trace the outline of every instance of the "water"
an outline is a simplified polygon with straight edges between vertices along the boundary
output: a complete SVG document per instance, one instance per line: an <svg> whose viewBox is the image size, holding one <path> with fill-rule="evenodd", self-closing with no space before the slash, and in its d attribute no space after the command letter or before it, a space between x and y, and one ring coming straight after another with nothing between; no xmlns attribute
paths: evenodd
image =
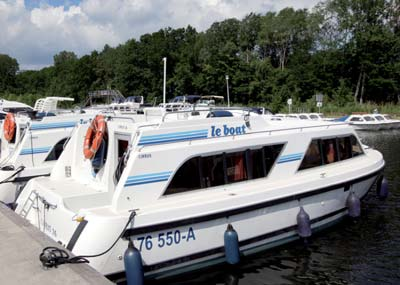
<svg viewBox="0 0 400 285"><path fill-rule="evenodd" d="M161 284L197 285L204 284L250 285L269 284L400 284L400 131L387 131L378 133L368 132L360 133L362 142L382 152L386 161L385 175L389 181L390 195L386 201L381 201L376 198L374 188L363 202L362 218L355 222L348 219L313 236L309 242L308 247L299 241L276 248L246 259L236 268L225 266L214 267L198 273L156 283Z"/></svg>

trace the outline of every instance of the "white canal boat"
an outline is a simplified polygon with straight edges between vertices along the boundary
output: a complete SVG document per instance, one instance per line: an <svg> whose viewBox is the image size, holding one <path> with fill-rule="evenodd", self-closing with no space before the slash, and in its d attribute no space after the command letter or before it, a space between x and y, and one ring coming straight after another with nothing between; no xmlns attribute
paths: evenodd
<svg viewBox="0 0 400 285"><path fill-rule="evenodd" d="M224 236L229 224L236 230L240 254L248 255L298 238L298 214L304 209L309 216L309 225L313 231L333 224L349 213L349 200L362 199L381 176L385 163L380 152L370 148L364 149L353 128L347 124L315 121L286 120L282 121L267 120L265 116L190 118L186 120L161 120L154 122L114 117L96 117L97 131L88 130L88 124L79 125L56 163L49 177L41 177L30 180L18 198L16 212L76 255L100 255L89 259L90 265L103 274L110 276L125 272L123 255L130 239L141 254L145 277L154 278L177 274L225 261Z"/></svg>
<svg viewBox="0 0 400 285"><path fill-rule="evenodd" d="M54 116L45 116L40 119L33 119L25 115L15 115L9 112L6 118L2 125L0 136L1 141L0 164L0 201L7 204L12 204L15 200L19 192L29 179L43 175L48 175L63 150L64 145L72 133L74 128L78 123L82 123L88 120L94 116L90 114L70 113Z"/></svg>
<svg viewBox="0 0 400 285"><path fill-rule="evenodd" d="M385 114L372 114L373 117L379 122L383 125L383 129L396 129L400 128L400 120L394 119L389 115Z"/></svg>
<svg viewBox="0 0 400 285"><path fill-rule="evenodd" d="M341 118L334 120L348 123L352 126L357 130L374 131L393 129L400 128L400 120L392 119L389 115L373 114L352 114L354 115L345 116Z"/></svg>

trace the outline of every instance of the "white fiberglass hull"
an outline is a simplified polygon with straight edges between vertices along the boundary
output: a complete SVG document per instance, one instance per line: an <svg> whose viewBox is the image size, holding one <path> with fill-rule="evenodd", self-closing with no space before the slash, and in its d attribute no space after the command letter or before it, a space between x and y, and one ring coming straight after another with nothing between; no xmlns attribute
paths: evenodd
<svg viewBox="0 0 400 285"><path fill-rule="evenodd" d="M381 124L377 124L359 123L352 123L350 124L354 129L359 130L370 131L374 131L383 130L384 128Z"/></svg>
<svg viewBox="0 0 400 285"><path fill-rule="evenodd" d="M346 199L352 191L357 197L363 198L380 175L384 165L381 155L373 150L369 150L373 162L357 174L337 180L325 180L325 174L316 180L259 191L243 196L228 195L225 201L211 201L205 205L181 205L170 211L161 208L157 211L147 212L143 209L136 210L137 214L125 232L124 227L128 220L129 213L116 213L108 207L100 207L82 214L86 220L82 222L75 221L76 213L68 209L68 199L61 200L58 195L48 190L44 184L47 178L40 178L30 182L18 200L17 213L24 216L28 206L29 197L38 197L37 202L45 199L49 206L45 209L43 202L39 202L26 214L26 218L51 237L65 246L77 255L97 254L108 249L123 231L125 237L133 240L134 244L141 252L146 276L154 278L177 274L224 261L224 233L228 224L232 224L239 237L240 251L245 255L257 252L298 238L296 218L301 205L309 215L313 230L332 224L347 214ZM90 265L103 274L108 275L116 274L124 271L123 255L128 243L121 239L109 253L99 257L90 259ZM95 197L97 193L87 193L90 200L89 194Z"/></svg>
<svg viewBox="0 0 400 285"><path fill-rule="evenodd" d="M18 167L13 170L6 170L0 169L0 181L2 182L0 185L0 201L6 204L11 204L15 202L20 192L27 182L31 179L40 176L49 176L51 169L54 165L54 163L50 162L44 166L24 168L21 172Z"/></svg>

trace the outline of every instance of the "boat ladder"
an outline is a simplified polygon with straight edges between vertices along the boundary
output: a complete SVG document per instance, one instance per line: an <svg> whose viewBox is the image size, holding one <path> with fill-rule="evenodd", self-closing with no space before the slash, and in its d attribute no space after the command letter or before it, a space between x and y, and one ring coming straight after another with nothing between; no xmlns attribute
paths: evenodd
<svg viewBox="0 0 400 285"><path fill-rule="evenodd" d="M29 195L27 200L25 202L20 213L20 215L22 218L26 218L26 217L30 211L33 206L35 200L37 200L38 195L36 191L34 189Z"/></svg>

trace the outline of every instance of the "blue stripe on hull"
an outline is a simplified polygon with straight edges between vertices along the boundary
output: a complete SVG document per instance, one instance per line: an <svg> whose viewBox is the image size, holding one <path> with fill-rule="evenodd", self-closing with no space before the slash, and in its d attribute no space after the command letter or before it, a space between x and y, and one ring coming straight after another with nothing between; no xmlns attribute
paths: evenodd
<svg viewBox="0 0 400 285"><path fill-rule="evenodd" d="M207 128L202 130L189 131L183 132L178 132L165 134L142 136L138 144L139 145L148 145L157 144L168 143L185 141L190 140L200 139L207 138L208 136L208 132Z"/></svg>
<svg viewBox="0 0 400 285"><path fill-rule="evenodd" d="M282 163L290 162L300 160L302 158L303 154L304 153L294 153L296 154L285 155L281 156L278 161L277 163L279 164Z"/></svg>
<svg viewBox="0 0 400 285"><path fill-rule="evenodd" d="M52 148L50 147L44 147L40 148L36 148L30 149L32 148L22 149L20 155L38 154L42 153L46 153Z"/></svg>
<svg viewBox="0 0 400 285"><path fill-rule="evenodd" d="M165 171L167 172L162 172L149 174L145 174L133 176L128 177L124 185L124 187L139 185L144 184L154 183L168 180L172 173L172 171Z"/></svg>
<svg viewBox="0 0 400 285"><path fill-rule="evenodd" d="M41 130L59 128L70 128L74 127L77 123L78 122L60 122L58 123L40 124L32 124L30 127L31 130Z"/></svg>

